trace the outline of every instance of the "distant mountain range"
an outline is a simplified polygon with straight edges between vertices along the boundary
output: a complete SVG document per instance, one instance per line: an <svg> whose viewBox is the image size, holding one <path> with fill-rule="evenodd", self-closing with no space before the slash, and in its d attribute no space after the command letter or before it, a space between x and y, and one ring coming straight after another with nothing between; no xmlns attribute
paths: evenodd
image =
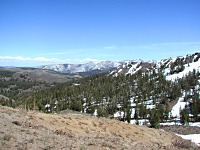
<svg viewBox="0 0 200 150"><path fill-rule="evenodd" d="M0 68L17 68L14 66L0 66Z"/></svg>
<svg viewBox="0 0 200 150"><path fill-rule="evenodd" d="M196 116L196 121L200 120L198 117L200 108L195 106L200 106L197 97L199 97L199 85L200 77L199 79L200 65L200 53L195 53L193 54L174 58L170 58L159 61L129 60L121 62L113 61L92 62L78 65L70 65L66 64L60 65L53 65L43 66L42 69L49 69L65 73L96 73L105 71L109 71L109 72L93 78L86 78L81 82L79 81L68 88L73 92L67 94L73 97L80 97L84 96L85 103L81 106L80 110L85 107L84 112L91 112L91 106L95 109L94 113L98 114L98 110L99 106L106 110L105 113L109 110L113 117L124 119L129 117L134 123L137 123L138 115L141 121L139 124L143 124L142 120L146 120L147 116L152 116L147 120L152 123L152 118L157 118L158 123L160 119L164 120L165 117L173 119L180 119L181 112L188 110L192 112L190 115ZM129 113L128 117L124 116ZM156 116L163 116L161 118ZM66 91L67 87L63 90Z"/></svg>
<svg viewBox="0 0 200 150"><path fill-rule="evenodd" d="M142 59L136 60L116 61L111 61L91 62L83 64L58 64L41 66L38 68L44 69L51 70L62 73L69 74L77 74L88 75L101 73L106 72L110 72L109 74L116 76L119 74L133 74L140 70L142 71L146 71L156 69L157 71L162 69L162 73L168 77L166 78L174 78L181 75L185 74L194 69L198 69L199 70L200 65L200 61L199 56L200 58L200 53L195 53L195 54L183 56L175 58L171 58L162 60L161 61L147 60L140 60ZM177 74L180 73L179 75L175 75L173 74Z"/></svg>
<svg viewBox="0 0 200 150"><path fill-rule="evenodd" d="M38 107L44 108L48 97L54 96L55 100L59 96L59 102L62 106L63 110L68 108L93 114L97 113L99 108L107 110L101 114L107 113L116 118L120 118L124 120L126 114L129 114L130 122L132 118L133 124L138 118L138 114L142 125L142 119L146 122L147 116L154 114L161 114L153 117L158 118L157 123L161 119L165 120L165 116L173 118L180 119L181 112L186 109L190 111L190 115L196 116L195 121L199 121L200 109L198 100L200 88L200 53L195 53L193 54L174 58L170 58L159 61L129 60L123 61L113 61L91 62L84 64L59 64L42 66L38 69L26 68L16 68L14 73L11 68L3 72L2 68L2 88L1 92L10 98L9 94L12 96L18 92L19 94L24 95L20 92L33 91L49 87L53 87L44 89L47 92L39 91L37 95ZM95 74L105 72L107 73L98 76L81 79L82 75L88 75ZM73 84L56 85L56 83L63 83L72 80ZM24 100L29 99L23 97L21 103L28 104ZM24 86L30 84L27 89L23 90ZM30 99L30 107L32 107L32 99ZM63 103L68 103L71 105L66 105ZM7 91L13 92L15 93L8 93ZM148 121L151 122L151 116ZM162 116L162 118L156 117L157 116ZM55 110L52 105L52 110ZM8 72L9 70L13 72Z"/></svg>
<svg viewBox="0 0 200 150"><path fill-rule="evenodd" d="M59 64L47 65L41 66L38 68L44 69L51 70L62 73L71 74L79 74L88 75L101 73L115 70L131 62L132 63L136 63L145 62L149 64L154 63L156 63L156 61L145 61L138 59L140 60L136 60L116 61L109 61L91 62L83 64Z"/></svg>
<svg viewBox="0 0 200 150"><path fill-rule="evenodd" d="M133 74L140 70L143 71L154 70L152 69L161 70L167 76L169 76L166 78L175 78L177 75L173 75L181 72L182 70L182 76L188 72L194 70L192 69L197 69L199 70L200 63L199 61L200 53L196 53L191 55L181 56L176 58L172 58L166 59L160 61L150 60L140 60L142 59L135 60L115 61L92 61L88 63L82 64L59 64L47 65L36 67L34 68L38 68L40 69L56 71L57 72L67 74L74 74L89 75L101 73L106 72L111 72L108 74L116 76L119 74ZM11 66L0 66L0 68L15 68L17 67Z"/></svg>
<svg viewBox="0 0 200 150"><path fill-rule="evenodd" d="M104 72L109 71L115 69L119 66L123 64L124 64L124 62L116 61L103 61L99 62L91 62L83 64L61 64L49 65L41 66L40 68L44 69L51 70L62 73L73 74L79 73L86 74L95 74Z"/></svg>

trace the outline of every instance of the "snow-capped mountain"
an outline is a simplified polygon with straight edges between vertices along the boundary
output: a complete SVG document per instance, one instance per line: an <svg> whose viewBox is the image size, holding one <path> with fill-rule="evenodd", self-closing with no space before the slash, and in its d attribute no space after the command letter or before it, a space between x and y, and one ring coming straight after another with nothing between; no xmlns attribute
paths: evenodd
<svg viewBox="0 0 200 150"><path fill-rule="evenodd" d="M110 76L111 75L117 76L119 74L134 74L140 70L143 71L152 71L150 70L161 71L165 75L167 80L174 80L178 78L182 78L183 77L194 70L199 71L200 69L200 53L195 53L195 54L183 56L175 58L163 59L165 60L157 61L145 61L139 60L129 61L125 61L125 63L117 67L118 68L110 72Z"/></svg>
<svg viewBox="0 0 200 150"><path fill-rule="evenodd" d="M41 68L43 69L52 70L57 72L70 74L79 73L89 74L100 73L108 71L110 71L109 75L113 75L116 76L119 74L134 74L140 70L143 71L147 71L154 70L158 71L162 70L162 72L166 77L169 80L175 80L176 78L180 78L193 71L193 69L198 70L200 70L200 53L196 53L191 55L187 55L183 57L172 58L166 59L160 61L150 60L142 60L140 59L136 60L114 61L88 62L90 63L80 64L59 64L42 66Z"/></svg>
<svg viewBox="0 0 200 150"><path fill-rule="evenodd" d="M165 60L163 60L159 62L156 64L156 68L161 69L162 69L163 74L165 75L167 80L173 80L173 81L179 78L181 78L188 74L190 73L188 72L193 72L194 70L196 71L200 71L200 53L194 53L196 54L188 55L187 55L183 57L172 58Z"/></svg>
<svg viewBox="0 0 200 150"><path fill-rule="evenodd" d="M145 61L138 59L140 60L128 60L123 62L125 63L117 67L118 68L110 72L110 75L118 76L116 75L121 74L132 74L130 75L134 74L140 70L145 71L150 69L154 69L153 68L157 62L158 61L150 60L147 61L143 60Z"/></svg>
<svg viewBox="0 0 200 150"><path fill-rule="evenodd" d="M176 120L170 122L162 123L162 125L166 124L167 125L169 124L174 125L178 123L179 125L183 124L184 110L188 116L188 122L192 120L199 122L200 118L199 106L200 94L200 73L200 53L195 53L195 54L174 58L165 59L160 61L152 61L152 62L137 60L139 61L126 61L126 63L120 66L116 69L109 73L111 76L116 77L118 76L121 77L120 74L131 75L135 77L128 81L127 85L131 87L131 80L136 80L132 83L132 87L131 91L137 90L130 99L131 111L131 118L134 118L138 113L136 113L136 103L140 110L144 106L149 110L157 110L162 104L162 109L165 110L169 109L169 112L167 114L168 117ZM116 111L114 117L118 118L123 118L125 112L121 111ZM138 124L145 124L150 119L143 118L141 117L138 122ZM136 119L132 119L130 123L136 123ZM146 92L147 88L150 92ZM167 85L171 85L168 88ZM165 99L165 102L162 100ZM160 93L158 92L160 89Z"/></svg>
<svg viewBox="0 0 200 150"><path fill-rule="evenodd" d="M118 66L123 64L123 62L115 61L103 61L99 62L91 62L83 64L62 64L48 65L40 67L43 69L53 70L58 72L71 74L76 73L87 73L89 74L93 72L97 73L102 72L108 71L112 69L117 68Z"/></svg>

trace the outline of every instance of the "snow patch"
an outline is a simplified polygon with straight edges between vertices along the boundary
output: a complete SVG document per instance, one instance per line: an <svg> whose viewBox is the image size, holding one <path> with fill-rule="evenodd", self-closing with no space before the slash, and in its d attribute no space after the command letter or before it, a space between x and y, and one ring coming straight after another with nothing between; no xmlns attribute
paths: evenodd
<svg viewBox="0 0 200 150"><path fill-rule="evenodd" d="M176 134L179 136L183 138L183 139L190 140L192 142L193 142L199 146L200 146L200 134L194 134L184 135Z"/></svg>
<svg viewBox="0 0 200 150"><path fill-rule="evenodd" d="M187 104L187 102L184 102L184 98L182 97L180 98L179 99L176 105L174 105L171 111L172 115L172 117L180 117L180 108L181 110L184 109Z"/></svg>
<svg viewBox="0 0 200 150"><path fill-rule="evenodd" d="M193 72L193 70L200 71L200 59L196 62L194 62L187 64L184 65L185 68L184 71L178 73L178 74L167 75L168 74L169 74L169 70L170 72L169 68L165 69L164 74L168 76L166 76L166 80L170 80L174 81L179 78L182 78L186 75L190 73L188 72Z"/></svg>

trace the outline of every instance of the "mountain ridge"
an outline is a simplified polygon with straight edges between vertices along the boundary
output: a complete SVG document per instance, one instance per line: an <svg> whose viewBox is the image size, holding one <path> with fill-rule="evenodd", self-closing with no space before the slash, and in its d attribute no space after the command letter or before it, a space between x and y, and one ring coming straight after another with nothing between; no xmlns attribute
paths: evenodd
<svg viewBox="0 0 200 150"><path fill-rule="evenodd" d="M200 53L196 53L194 54L173 58L165 59L159 62L138 60L134 61L126 61L125 64L121 64L113 71L107 73L84 77L79 80L72 80L68 82L56 85L46 89L38 90L38 91L20 95L17 100L18 104L14 106L20 108L24 108L28 110L39 110L48 113L58 113L64 110L69 109L75 111L100 117L105 117L112 118L132 124L137 124L141 125L146 124L157 129L162 124L187 124L200 121L200 92L200 76L199 72L200 68ZM103 63L93 62L87 64L78 69L80 70L85 71L90 71L95 68L100 70L102 67L113 63L108 61ZM30 75L26 72L20 76L26 78ZM9 105L13 106L13 102L9 100ZM72 70L73 66L67 66ZM41 70L45 72L49 70Z"/></svg>
<svg viewBox="0 0 200 150"><path fill-rule="evenodd" d="M144 71L147 70L158 69L169 68L171 64L175 63L176 66L177 61L185 61L184 65L194 63L195 61L199 61L200 53L196 52L196 53L189 55L183 56L179 56L175 58L171 58L163 59L158 61L154 60L146 60L138 59L134 60L114 61L107 60L105 61L92 61L87 63L81 64L60 64L44 65L37 68L39 68L48 70L52 70L58 72L68 74L77 74L81 73L86 74L88 75L101 73L106 72L110 72L110 74L117 75L118 73L129 74L133 74L140 70Z"/></svg>
<svg viewBox="0 0 200 150"><path fill-rule="evenodd" d="M194 54L183 56L179 56L175 58L171 58L165 59L158 61L133 61L127 61L122 65L110 72L110 75L112 75L116 76L121 73L126 74L134 74L140 70L145 71L153 70L154 69L158 71L158 70L162 70L163 71L162 73L166 76L177 74L184 71L185 70L189 70L184 73L187 74L194 69L196 70L200 70L200 53L194 53ZM183 77L183 76L184 75L180 76Z"/></svg>
<svg viewBox="0 0 200 150"><path fill-rule="evenodd" d="M49 70L53 70L58 72L70 74L81 73L86 73L91 72L91 75L94 70L96 73L109 71L113 69L118 67L119 65L123 64L123 62L117 61L102 61L98 62L94 61L92 62L91 60L91 62L83 64L62 64L46 65L40 67L40 68Z"/></svg>
<svg viewBox="0 0 200 150"><path fill-rule="evenodd" d="M139 59L135 60L131 60L117 61L112 61L108 60L104 61L92 61L87 63L81 64L59 64L45 65L37 67L38 68L44 69L47 70L51 70L62 73L71 74L76 74L78 73L91 75L115 70L116 69L122 65L123 65L130 62L140 62L151 63L155 63L158 61L154 60L144 60Z"/></svg>

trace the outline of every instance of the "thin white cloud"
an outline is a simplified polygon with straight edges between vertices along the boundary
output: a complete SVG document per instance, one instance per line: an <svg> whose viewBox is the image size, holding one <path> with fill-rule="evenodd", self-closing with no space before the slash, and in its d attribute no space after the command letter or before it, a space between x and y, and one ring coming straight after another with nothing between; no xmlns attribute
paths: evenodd
<svg viewBox="0 0 200 150"><path fill-rule="evenodd" d="M186 51L187 52L192 53L192 51L197 51L200 47L200 42L166 42L164 43L154 43L150 44L138 45L123 46L119 49L126 50L133 50L137 51L141 50L142 51L147 50L151 50L152 54L154 52L159 53L164 51L168 51L168 53L171 52L175 51L180 52L180 51L182 52Z"/></svg>
<svg viewBox="0 0 200 150"><path fill-rule="evenodd" d="M91 62L99 62L104 60L100 60L92 58L84 58L82 59L71 59L70 62L72 62L76 64L78 63L81 64Z"/></svg>
<svg viewBox="0 0 200 150"><path fill-rule="evenodd" d="M58 61L59 62L63 62L64 60L53 58L38 57L33 58L29 57L17 56L0 56L0 60L8 60L23 61L33 61L48 62L54 62Z"/></svg>
<svg viewBox="0 0 200 150"><path fill-rule="evenodd" d="M113 57L117 55L111 54L103 54L99 53L98 56L109 57Z"/></svg>
<svg viewBox="0 0 200 150"><path fill-rule="evenodd" d="M41 65L56 64L80 64L89 62L93 61L96 62L103 61L97 59L86 57L88 58L76 59L60 59L54 58L38 57L30 58L32 57L15 56L0 56L0 59L1 65L10 66L37 66Z"/></svg>
<svg viewBox="0 0 200 150"><path fill-rule="evenodd" d="M116 49L117 47L113 45L114 46L105 46L104 49Z"/></svg>
<svg viewBox="0 0 200 150"><path fill-rule="evenodd" d="M50 53L42 54L39 55L63 55L76 54L81 52L83 51L79 51L71 50L72 51L60 52Z"/></svg>
<svg viewBox="0 0 200 150"><path fill-rule="evenodd" d="M15 56L0 56L0 65L3 66L14 66L19 67L17 66L21 67L20 66L24 67L29 66L31 67L44 65L51 64L59 64L64 63L67 61L60 59L53 58L37 57L31 57Z"/></svg>
<svg viewBox="0 0 200 150"><path fill-rule="evenodd" d="M85 62L92 61L99 61L99 60L91 58L86 58L81 61L87 61Z"/></svg>
<svg viewBox="0 0 200 150"><path fill-rule="evenodd" d="M97 48L83 48L81 49L74 49L62 50L58 52L56 49L56 52L48 53L43 53L39 54L40 56L55 55L66 55L77 54L86 52L91 51Z"/></svg>
<svg viewBox="0 0 200 150"><path fill-rule="evenodd" d="M154 43L149 45L152 45L156 46L169 45L200 45L200 42L167 42L163 43Z"/></svg>
<svg viewBox="0 0 200 150"><path fill-rule="evenodd" d="M64 60L60 60L55 58L49 58L41 57L37 57L32 59L35 61L40 61L47 62L58 61L62 61Z"/></svg>
<svg viewBox="0 0 200 150"><path fill-rule="evenodd" d="M33 59L29 57L15 56L0 56L0 59L7 60L13 60L26 61L31 60Z"/></svg>

